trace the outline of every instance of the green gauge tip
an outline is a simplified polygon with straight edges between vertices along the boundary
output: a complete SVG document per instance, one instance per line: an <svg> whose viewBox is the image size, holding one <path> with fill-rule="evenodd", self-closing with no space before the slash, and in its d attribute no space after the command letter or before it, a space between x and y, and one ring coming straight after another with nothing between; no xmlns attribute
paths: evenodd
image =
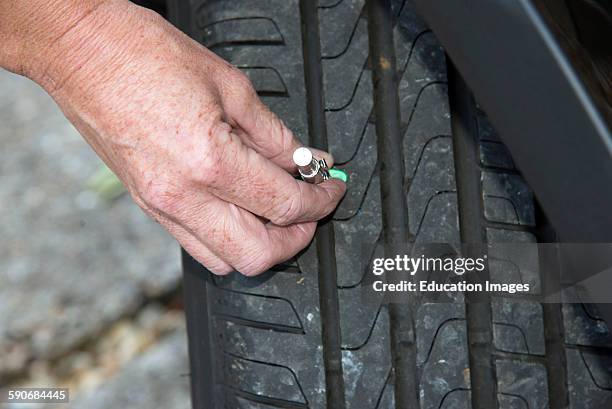
<svg viewBox="0 0 612 409"><path fill-rule="evenodd" d="M347 181L348 183L348 174L343 170L337 168L333 168L329 170L330 177L333 178L341 180L346 183Z"/></svg>

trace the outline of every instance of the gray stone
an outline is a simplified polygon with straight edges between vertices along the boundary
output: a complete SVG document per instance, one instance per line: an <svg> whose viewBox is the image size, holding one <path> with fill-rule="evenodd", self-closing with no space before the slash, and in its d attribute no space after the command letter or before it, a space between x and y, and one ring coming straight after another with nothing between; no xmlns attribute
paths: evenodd
<svg viewBox="0 0 612 409"><path fill-rule="evenodd" d="M187 352L187 341L184 331L180 331L172 335L169 335L158 344L130 363L116 376L94 391L75 398L70 405L71 409L125 408L136 409L155 408L178 409L190 409L189 375Z"/></svg>

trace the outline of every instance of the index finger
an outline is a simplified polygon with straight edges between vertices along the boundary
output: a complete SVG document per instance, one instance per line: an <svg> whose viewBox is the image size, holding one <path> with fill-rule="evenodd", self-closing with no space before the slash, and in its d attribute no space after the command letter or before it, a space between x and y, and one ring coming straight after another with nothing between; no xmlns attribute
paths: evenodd
<svg viewBox="0 0 612 409"><path fill-rule="evenodd" d="M223 82L227 86L223 95L226 100L224 109L237 126L235 133L242 139L243 143L250 147L282 168L292 173L296 173L297 168L292 159L293 152L303 145L295 136L290 128L285 125L283 121L264 104L247 78L241 73L233 72L233 79ZM330 153L321 150L310 148L316 156L327 161L329 167L333 166L334 160Z"/></svg>

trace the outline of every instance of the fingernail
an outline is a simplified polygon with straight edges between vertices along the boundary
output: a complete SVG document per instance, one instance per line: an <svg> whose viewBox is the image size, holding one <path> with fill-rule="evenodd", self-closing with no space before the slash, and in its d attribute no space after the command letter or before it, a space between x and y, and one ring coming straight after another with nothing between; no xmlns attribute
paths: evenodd
<svg viewBox="0 0 612 409"><path fill-rule="evenodd" d="M333 168L329 170L330 177L336 179L342 180L343 182L347 183L349 178L347 173L344 170L336 168Z"/></svg>

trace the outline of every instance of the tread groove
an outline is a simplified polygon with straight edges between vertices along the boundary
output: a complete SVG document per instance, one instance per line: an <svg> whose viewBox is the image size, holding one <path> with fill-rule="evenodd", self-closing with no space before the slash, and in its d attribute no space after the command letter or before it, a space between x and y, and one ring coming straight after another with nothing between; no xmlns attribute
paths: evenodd
<svg viewBox="0 0 612 409"><path fill-rule="evenodd" d="M359 287L362 285L367 273L367 268L364 267L363 270L362 274L358 282L354 284L345 286L338 286L339 289L351 289ZM377 247L380 245L382 237L382 231L381 231L378 236L374 244L368 257L368 261L369 259L370 263L375 253Z"/></svg>
<svg viewBox="0 0 612 409"><path fill-rule="evenodd" d="M360 15L355 22L348 40L344 48L338 54L334 55L330 55L322 56L322 60L329 60L336 59L341 57L347 52L350 47L362 17Z"/></svg>
<svg viewBox="0 0 612 409"><path fill-rule="evenodd" d="M364 63L359 75L351 92L351 95L348 101L344 104L338 107L332 108L326 108L325 111L328 112L339 112L344 110L351 105L358 90L361 79L362 79L367 68L367 61Z"/></svg>
<svg viewBox="0 0 612 409"><path fill-rule="evenodd" d="M526 399L522 396L517 394L505 393L500 393L500 396L507 396L518 399L525 405L525 408L530 409L531 407Z"/></svg>
<svg viewBox="0 0 612 409"><path fill-rule="evenodd" d="M445 190L440 190L442 191L437 191L430 195L427 201L423 211L423 215L421 219L419 221L415 235L417 235L421 232L422 226L426 216L431 203L434 199L442 195L456 194L456 192L455 191Z"/></svg>
<svg viewBox="0 0 612 409"><path fill-rule="evenodd" d="M430 344L427 354L423 362L423 364L427 363L429 361L437 339L440 332L443 328L443 327L452 322L465 321L465 319L461 318L449 318L447 319L446 319L440 323L438 325L435 332Z"/></svg>
<svg viewBox="0 0 612 409"><path fill-rule="evenodd" d="M580 352L584 351L593 353L599 355L612 357L612 348L607 347L595 346L591 345L573 344L565 344L565 347L568 349L578 350Z"/></svg>
<svg viewBox="0 0 612 409"><path fill-rule="evenodd" d="M232 40L233 41L225 41L209 45L209 50L214 51L225 48L239 46L243 47L266 46L284 46L283 42L273 41L269 41L247 40L243 41L237 40L236 41Z"/></svg>
<svg viewBox="0 0 612 409"><path fill-rule="evenodd" d="M530 351L529 344L527 340L527 337L523 328L516 324L503 322L493 321L493 324L496 326L506 327L513 328L517 330L521 336L521 341L523 344L525 348L527 354L531 354L532 352ZM508 351L503 351L506 352Z"/></svg>
<svg viewBox="0 0 612 409"><path fill-rule="evenodd" d="M269 366L274 367L285 369L289 371L292 375L300 392L306 403L304 404L300 402L286 401L301 405L308 406L308 401L303 389L300 383L299 383L297 375L293 369L287 366L278 364L244 357L234 353L226 351L224 351L225 354L233 358L241 360ZM270 399L278 400L279 399L273 398L265 398ZM260 394L255 396L261 396Z"/></svg>
<svg viewBox="0 0 612 409"><path fill-rule="evenodd" d="M391 372L390 370L387 374L386 378L380 393L377 399L374 409L379 409L381 403L383 399L383 397L385 390L389 383L391 376Z"/></svg>
<svg viewBox="0 0 612 409"><path fill-rule="evenodd" d="M372 68L372 79L374 87L374 107L376 122L377 143L381 190L384 246L386 256L391 257L399 251L408 240L408 217L406 200L403 187L404 166L400 147L402 138L397 73L393 36L393 15L389 0L367 0L366 5L368 16L369 49ZM390 338L394 384L395 408L400 409L414 408L419 406L419 385L417 373L414 319L411 304L390 304L388 308L390 325Z"/></svg>
<svg viewBox="0 0 612 409"><path fill-rule="evenodd" d="M544 365L546 360L545 356L530 355L523 353L504 351L497 350L491 355L498 359L502 359L511 360L512 362L535 363Z"/></svg>
<svg viewBox="0 0 612 409"><path fill-rule="evenodd" d="M418 158L415 165L414 170L411 175L406 176L407 181L411 181L415 179L417 169L419 169L422 159L426 150L430 144L439 139L447 138L451 139L453 135L446 135L440 134L442 135L436 135L428 139L420 150ZM408 191L410 186L408 186Z"/></svg>
<svg viewBox="0 0 612 409"><path fill-rule="evenodd" d="M543 311L544 334L546 353L547 381L548 385L549 403L551 409L562 409L569 406L569 397L567 373L567 360L565 352L563 315L561 305L554 303L545 303L542 305ZM560 289L560 283L558 277L559 266L557 262L557 253L554 249L545 247L540 257L540 267L544 294L556 292ZM556 236L552 230L548 228L546 219L539 207L536 207L536 220L540 219L542 227L536 234L539 240L546 242L555 240Z"/></svg>
<svg viewBox="0 0 612 409"><path fill-rule="evenodd" d="M380 315L382 308L380 305L375 315L373 322L368 331L368 334L364 342L357 346L353 347L342 347L343 352L344 351L357 351L363 348L367 345L371 338L375 328Z"/></svg>
<svg viewBox="0 0 612 409"><path fill-rule="evenodd" d="M302 335L306 333L302 328L298 328L279 324L268 323L264 322L247 319L240 317L232 315L220 313L214 315L216 318L239 325L260 329L269 330L277 332L300 334Z"/></svg>
<svg viewBox="0 0 612 409"><path fill-rule="evenodd" d="M308 405L297 402L288 401L279 399L262 396L255 394L236 388L228 386L224 387L229 390L236 396L252 402L259 403L280 408L293 409L304 409L309 407Z"/></svg>
<svg viewBox="0 0 612 409"><path fill-rule="evenodd" d="M327 407L335 409L342 409L346 408L345 395L345 389L342 364L341 337L339 309L339 298L337 284L337 270L335 254L335 246L334 229L332 221L328 219L319 223L315 238L318 262L319 292L322 336L323 356L325 371L326 397ZM327 151L328 147L326 128L322 62L318 12L318 1L306 0L300 0L300 15L302 22L302 30L306 99L310 145Z"/></svg>
<svg viewBox="0 0 612 409"><path fill-rule="evenodd" d="M487 228L509 230L528 233L534 234L535 230L532 226L527 225L515 224L500 222L486 220L485 224Z"/></svg>
<svg viewBox="0 0 612 409"><path fill-rule="evenodd" d="M462 388L453 388L445 393L439 404L438 409L442 408L447 398L452 394L459 391L466 391L470 392L470 389Z"/></svg>
<svg viewBox="0 0 612 409"><path fill-rule="evenodd" d="M599 384L591 368L591 367L586 360L582 351L579 352L579 353L581 361L582 361L594 385L595 385L602 390L607 391L612 391L612 388L604 386Z"/></svg>
<svg viewBox="0 0 612 409"><path fill-rule="evenodd" d="M359 204L354 212L348 216L344 217L333 217L334 222L335 221L349 221L358 215L360 212L366 199L367 194L373 179L376 174L376 169L375 171L371 173L365 188L364 193L361 198Z"/></svg>
<svg viewBox="0 0 612 409"><path fill-rule="evenodd" d="M467 257L477 257L481 254L486 254L486 232L484 218L484 204L482 198L482 188L480 183L479 153L477 148L478 130L476 119L476 106L468 87L449 61L448 65L449 81L449 96L451 111L451 125L453 132L453 146L455 158L456 176L461 241L469 245ZM486 293L467 293L465 297L470 369L471 397L474 409L498 409L497 390L497 377L493 361L492 348L493 334L492 323L491 296ZM488 268L481 273L480 282L489 278Z"/></svg>

